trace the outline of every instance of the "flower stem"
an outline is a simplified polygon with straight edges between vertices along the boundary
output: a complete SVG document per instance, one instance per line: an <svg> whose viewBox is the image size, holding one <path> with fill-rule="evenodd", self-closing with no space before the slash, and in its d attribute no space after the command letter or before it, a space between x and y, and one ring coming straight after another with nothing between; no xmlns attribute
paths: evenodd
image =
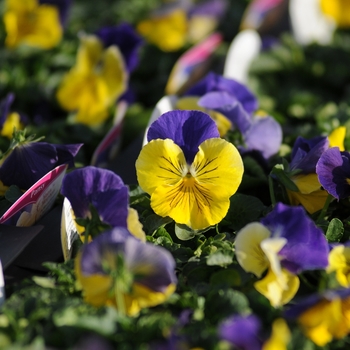
<svg viewBox="0 0 350 350"><path fill-rule="evenodd" d="M316 224L318 224L324 217L331 202L333 198L333 196L329 194L328 195L326 201L316 221Z"/></svg>

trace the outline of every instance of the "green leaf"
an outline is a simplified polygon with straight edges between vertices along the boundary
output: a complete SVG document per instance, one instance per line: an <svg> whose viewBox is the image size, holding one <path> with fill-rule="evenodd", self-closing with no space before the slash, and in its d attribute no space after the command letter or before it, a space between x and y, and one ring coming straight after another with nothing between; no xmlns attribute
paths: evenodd
<svg viewBox="0 0 350 350"><path fill-rule="evenodd" d="M225 267L231 264L232 265L234 253L226 250L222 250L220 249L208 256L206 263L210 266L218 266Z"/></svg>
<svg viewBox="0 0 350 350"><path fill-rule="evenodd" d="M179 239L184 241L192 239L197 235L196 231L192 230L192 229L185 225L179 224L175 224L175 233L176 235Z"/></svg>
<svg viewBox="0 0 350 350"><path fill-rule="evenodd" d="M328 228L326 232L326 237L328 241L328 242L332 243L333 242L339 242L343 236L344 232L344 228L343 224L339 219L335 218L333 218L329 224Z"/></svg>
<svg viewBox="0 0 350 350"><path fill-rule="evenodd" d="M238 230L240 229L252 221L256 221L260 218L261 214L265 208L264 204L257 198L258 197L237 193L231 197L230 202L230 207L226 216L222 222L222 224L227 225L234 230Z"/></svg>
<svg viewBox="0 0 350 350"><path fill-rule="evenodd" d="M148 216L143 224L143 228L148 235L153 235L160 227L164 227L167 224L173 221L171 218L167 217L162 217L155 214L152 214Z"/></svg>
<svg viewBox="0 0 350 350"><path fill-rule="evenodd" d="M299 190L297 186L290 178L286 172L280 167L280 164L278 164L272 169L271 174L272 175L274 175L281 184L286 188L292 191L299 192Z"/></svg>
<svg viewBox="0 0 350 350"><path fill-rule="evenodd" d="M217 287L220 287L220 289L224 288L235 287L239 286L241 283L241 279L240 275L237 270L231 269L223 269L213 274L210 279L210 284Z"/></svg>

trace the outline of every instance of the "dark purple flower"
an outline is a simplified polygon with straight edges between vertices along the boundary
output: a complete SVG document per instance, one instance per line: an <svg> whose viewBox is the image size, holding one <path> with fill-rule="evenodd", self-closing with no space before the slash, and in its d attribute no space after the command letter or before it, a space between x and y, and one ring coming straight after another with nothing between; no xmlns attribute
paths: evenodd
<svg viewBox="0 0 350 350"><path fill-rule="evenodd" d="M218 20L224 15L225 11L227 8L228 2L225 0L208 0L203 2L196 4L188 10L188 15L190 18L195 15L213 17Z"/></svg>
<svg viewBox="0 0 350 350"><path fill-rule="evenodd" d="M175 110L163 114L153 123L151 124L147 135L148 141L155 139L172 139L183 151L187 162L191 164L198 150L199 145L206 140L210 138L219 138L219 133L216 125L209 115L199 111Z"/></svg>
<svg viewBox="0 0 350 350"><path fill-rule="evenodd" d="M338 199L346 198L350 196L350 153L345 151L340 151L338 147L334 147L326 150L321 156L316 166L316 172L318 176L318 179L323 188L334 197Z"/></svg>
<svg viewBox="0 0 350 350"><path fill-rule="evenodd" d="M262 346L262 342L259 338L259 334L261 326L260 320L254 315L250 315L246 316L237 315L229 318L220 325L218 330L219 338L225 340L229 342L236 348L244 350L260 350Z"/></svg>
<svg viewBox="0 0 350 350"><path fill-rule="evenodd" d="M39 0L39 3L42 4L49 4L54 6L58 8L59 13L60 21L63 27L66 23L68 18L68 14L71 3L71 0Z"/></svg>
<svg viewBox="0 0 350 350"><path fill-rule="evenodd" d="M109 170L90 166L77 169L65 175L62 184L61 193L68 199L72 206L75 216L79 218L87 218L90 214L90 203L96 209L102 221L114 227L116 226L127 227L128 205L128 188L124 184L121 178L116 174Z"/></svg>
<svg viewBox="0 0 350 350"><path fill-rule="evenodd" d="M21 142L4 158L0 168L0 181L2 181L5 186L15 185L24 190L29 188L42 177L59 165L64 164L69 164L71 167L74 163L74 158L83 144L61 145L50 144L45 142Z"/></svg>
<svg viewBox="0 0 350 350"><path fill-rule="evenodd" d="M269 229L271 233L271 237L283 237L287 239L286 245L282 248L278 254L281 258L281 265L294 274L298 274L304 270L323 269L327 267L328 263L328 255L329 249L327 241L321 229L316 226L306 213L302 207L294 206L289 206L279 202L270 213L260 222Z"/></svg>
<svg viewBox="0 0 350 350"><path fill-rule="evenodd" d="M202 96L209 92L225 92L238 100L242 105L245 111L251 113L255 111L258 106L258 102L256 98L252 92L244 85L232 79L226 78L222 76L212 72L210 72L201 80L191 88L185 92L184 96Z"/></svg>
<svg viewBox="0 0 350 350"><path fill-rule="evenodd" d="M296 140L293 146L290 165L291 170L301 169L303 174L315 173L316 169L316 165L320 157L329 147L329 141L327 137L319 136L313 138L309 140L299 136Z"/></svg>
<svg viewBox="0 0 350 350"><path fill-rule="evenodd" d="M105 47L108 47L114 45L118 46L122 54L129 72L134 70L138 64L138 57L137 52L140 47L144 42L142 38L137 33L130 24L126 23L119 24L121 25L110 27L105 27L98 30L96 34L100 39L103 43Z"/></svg>

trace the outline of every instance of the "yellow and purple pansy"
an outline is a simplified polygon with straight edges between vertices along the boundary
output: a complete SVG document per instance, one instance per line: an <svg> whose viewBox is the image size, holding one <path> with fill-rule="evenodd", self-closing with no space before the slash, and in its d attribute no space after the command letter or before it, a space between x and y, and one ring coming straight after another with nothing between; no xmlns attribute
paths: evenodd
<svg viewBox="0 0 350 350"><path fill-rule="evenodd" d="M290 166L290 170L295 173L291 178L300 191L294 191L287 189L287 192L289 199L291 205L302 205L308 213L312 214L322 209L326 202L328 194L324 189L322 189L316 173L316 165L322 155L329 147L329 141L328 137L318 136L308 140L300 136L295 141L292 151Z"/></svg>
<svg viewBox="0 0 350 350"><path fill-rule="evenodd" d="M186 225L193 229L204 229L220 222L226 216L230 203L230 198L237 190L241 182L243 174L243 164L240 154L233 144L221 139L215 123L207 114L197 111L176 110L165 113L150 126L148 133L148 142L141 151L136 163L137 176L140 187L151 196L151 206L155 213L164 217L169 215L176 223Z"/></svg>
<svg viewBox="0 0 350 350"><path fill-rule="evenodd" d="M137 315L142 308L155 306L164 302L176 290L175 262L171 254L164 248L148 243L144 243L134 237L124 227L117 227L100 235L91 242L83 246L75 261L75 271L78 281L81 285L84 299L88 303L97 307L105 305L111 305L117 308L120 313L132 316Z"/></svg>
<svg viewBox="0 0 350 350"><path fill-rule="evenodd" d="M299 281L298 274L306 270L325 269L328 264L328 246L327 241L323 233L307 215L303 208L290 206L278 203L270 213L259 222L253 222L247 225L238 232L235 241L235 249L238 262L245 271L252 273L261 279L254 284L255 288L269 300L272 306L279 307L289 302L295 295L299 288ZM267 270L267 274L263 275Z"/></svg>
<svg viewBox="0 0 350 350"><path fill-rule="evenodd" d="M319 294L313 294L301 300L289 308L285 313L286 318L292 320L296 320L301 327L305 335L320 347L323 347L334 339L341 339L350 333L350 288L343 289L331 290L327 290Z"/></svg>
<svg viewBox="0 0 350 350"><path fill-rule="evenodd" d="M4 99L0 101L0 134L6 138L11 139L13 134L14 130L19 130L23 129L23 117L21 117L19 113L10 111L10 108L13 102L15 97L13 93L9 93Z"/></svg>

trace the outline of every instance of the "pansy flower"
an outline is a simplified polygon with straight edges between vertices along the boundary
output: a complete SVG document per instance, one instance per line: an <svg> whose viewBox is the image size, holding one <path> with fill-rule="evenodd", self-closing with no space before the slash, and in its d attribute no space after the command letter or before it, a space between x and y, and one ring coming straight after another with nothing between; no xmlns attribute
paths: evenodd
<svg viewBox="0 0 350 350"><path fill-rule="evenodd" d="M289 328L284 319L280 318L275 320L272 325L272 330L270 336L265 341L261 331L262 326L258 317L252 314L248 315L235 315L230 317L220 324L218 330L218 334L220 339L224 340L236 348L244 350L270 350L275 349L282 350L286 349L291 337Z"/></svg>
<svg viewBox="0 0 350 350"><path fill-rule="evenodd" d="M13 134L14 130L19 130L23 128L23 125L21 120L21 116L16 112L10 112L10 107L14 100L14 94L10 93L0 102L0 134L5 137L11 139Z"/></svg>
<svg viewBox="0 0 350 350"><path fill-rule="evenodd" d="M329 147L339 147L340 151L345 151L344 142L346 134L346 128L345 126L341 126L336 128L328 135L329 145Z"/></svg>
<svg viewBox="0 0 350 350"><path fill-rule="evenodd" d="M319 294L310 295L291 307L285 312L285 316L289 319L293 320L297 320L303 331L306 336L319 346L322 347L334 339L341 339L350 333L350 320L349 316L350 312L350 289L340 289L338 290L329 290Z"/></svg>
<svg viewBox="0 0 350 350"><path fill-rule="evenodd" d="M66 110L76 113L74 117L76 122L82 123L88 125L95 126L100 124L106 120L110 114L110 110L114 105L117 99L126 91L127 87L128 74L125 63L119 48L115 44L104 49L103 42L95 35L82 35L80 39L81 41L77 56L76 64L64 77L57 91L57 98L61 106Z"/></svg>
<svg viewBox="0 0 350 350"><path fill-rule="evenodd" d="M37 142L34 140L25 138L25 132L17 132L14 136L13 143L9 150L1 160L0 169L0 180L4 186L16 185L24 191L29 188L42 177L59 165L66 164L71 168L74 164L74 158L83 144L56 145L44 142Z"/></svg>
<svg viewBox="0 0 350 350"><path fill-rule="evenodd" d="M66 0L58 1L20 0L6 0L5 4L4 23L7 34L5 42L6 46L10 48L14 48L22 44L45 49L50 49L56 46L61 40L63 30L61 21L66 14L68 3ZM60 7L56 5L60 3Z"/></svg>
<svg viewBox="0 0 350 350"><path fill-rule="evenodd" d="M350 195L350 153L345 151L340 151L338 147L333 147L325 151L321 156L316 166L316 172L320 183L325 190L330 194L337 199L348 198Z"/></svg>
<svg viewBox="0 0 350 350"><path fill-rule="evenodd" d="M137 212L129 206L128 188L119 176L110 170L99 168L92 166L89 166L77 169L65 175L62 183L61 192L69 201L71 205L76 218L84 219L92 217L91 206L96 211L101 222L112 227L121 227L128 228L131 233L141 240L145 242L145 234L139 221ZM101 233L91 231L92 235Z"/></svg>
<svg viewBox="0 0 350 350"><path fill-rule="evenodd" d="M220 138L215 122L205 113L198 111L176 111L166 112L150 126L148 133L148 143L142 149L136 163L137 176L140 187L151 196L151 206L155 213L164 217L169 215L177 224L184 224L193 229L203 229L218 223L226 216L230 203L229 198L236 192L243 175L243 163L238 151L234 145Z"/></svg>
<svg viewBox="0 0 350 350"><path fill-rule="evenodd" d="M111 305L117 308L119 312L132 316L137 314L142 308L154 306L163 303L175 290L177 281L174 270L175 262L171 254L164 248L148 243L142 243L131 235L125 228L117 227L100 235L90 243L83 246L75 261L75 270L78 282L82 285L84 301L97 307L105 305Z"/></svg>
<svg viewBox="0 0 350 350"><path fill-rule="evenodd" d="M329 141L327 137L319 136L309 140L299 136L295 142L292 150L290 166L290 170L296 173L291 178L300 191L294 191L287 189L287 192L289 199L291 205L297 205L301 204L306 209L308 213L312 214L323 208L325 204L328 195L327 191L322 189L316 173L316 165L322 155L329 147Z"/></svg>
<svg viewBox="0 0 350 350"><path fill-rule="evenodd" d="M305 270L324 269L328 266L328 244L322 230L318 228L301 207L293 207L278 203L270 213L259 222L252 222L238 232L235 242L236 256L239 263L246 272L252 273L257 277L262 279L255 283L255 288L269 300L272 306L278 307L287 303L294 297L299 287L299 281L298 274ZM263 275L267 270L267 274Z"/></svg>

